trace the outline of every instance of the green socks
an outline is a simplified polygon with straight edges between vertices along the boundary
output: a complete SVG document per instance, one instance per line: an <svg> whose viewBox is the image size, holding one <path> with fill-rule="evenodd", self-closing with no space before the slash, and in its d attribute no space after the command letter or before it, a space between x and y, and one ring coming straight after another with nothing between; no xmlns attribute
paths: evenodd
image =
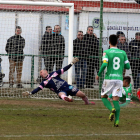
<svg viewBox="0 0 140 140"><path fill-rule="evenodd" d="M115 116L115 122L118 121L119 121L120 112L120 108L119 101L114 101L113 99L114 108L116 109Z"/></svg>
<svg viewBox="0 0 140 140"><path fill-rule="evenodd" d="M112 110L112 106L110 102L107 98L102 98L102 101L107 108L111 111Z"/></svg>
<svg viewBox="0 0 140 140"><path fill-rule="evenodd" d="M119 101L114 101L113 99L114 108L116 109L115 116L115 122L118 121L119 123L120 109ZM111 111L112 111L112 107L113 108L110 102L107 98L102 98L102 101L107 108Z"/></svg>

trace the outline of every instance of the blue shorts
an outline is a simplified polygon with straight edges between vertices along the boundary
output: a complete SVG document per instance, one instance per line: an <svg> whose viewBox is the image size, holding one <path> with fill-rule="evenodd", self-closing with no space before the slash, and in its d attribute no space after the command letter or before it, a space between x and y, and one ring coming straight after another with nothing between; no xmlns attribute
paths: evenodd
<svg viewBox="0 0 140 140"><path fill-rule="evenodd" d="M58 93L59 95L60 92L64 92L66 95L66 96L70 95L71 96L76 96L76 93L80 90L71 85L70 85L66 87Z"/></svg>

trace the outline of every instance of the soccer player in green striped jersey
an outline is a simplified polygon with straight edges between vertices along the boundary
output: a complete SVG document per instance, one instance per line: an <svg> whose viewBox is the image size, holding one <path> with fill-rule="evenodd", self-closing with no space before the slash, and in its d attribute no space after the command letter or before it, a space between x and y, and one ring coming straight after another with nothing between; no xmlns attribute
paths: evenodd
<svg viewBox="0 0 140 140"><path fill-rule="evenodd" d="M121 107L127 106L130 102L131 100L134 101L138 101L139 102L140 101L138 97L134 96L132 93L132 86L130 82L131 82L131 78L128 76L127 76L123 78L123 85L122 94L122 98L121 96L119 100L120 104L120 108ZM112 97L112 93L108 98L109 101Z"/></svg>
<svg viewBox="0 0 140 140"><path fill-rule="evenodd" d="M110 49L104 51L103 56L103 62L101 67L96 77L97 81L106 67L107 67L107 72L106 72L104 81L102 86L101 97L104 104L111 112L109 119L112 121L114 118L115 115L115 119L114 126L117 127L118 127L119 123L120 109L119 102L119 98L122 97L122 92L123 84L122 79L123 81L123 70L126 69L130 69L130 65L126 54L125 51L121 50L117 48L117 36L115 35L110 35L109 39ZM109 100L107 99L110 94L112 94L113 98L113 102L114 106L113 108Z"/></svg>

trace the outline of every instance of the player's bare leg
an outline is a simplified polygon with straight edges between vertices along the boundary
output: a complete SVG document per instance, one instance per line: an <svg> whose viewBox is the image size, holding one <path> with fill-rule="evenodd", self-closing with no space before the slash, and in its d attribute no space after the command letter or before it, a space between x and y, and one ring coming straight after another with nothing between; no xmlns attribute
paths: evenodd
<svg viewBox="0 0 140 140"><path fill-rule="evenodd" d="M61 92L58 94L59 98L60 96L62 100L69 102L73 102L73 99L68 98L64 92Z"/></svg>
<svg viewBox="0 0 140 140"><path fill-rule="evenodd" d="M85 106L86 105L92 104L95 105L95 103L93 102L90 103L86 95L84 95L86 94L81 91L78 91L76 94L76 96L83 98L81 99L85 102Z"/></svg>

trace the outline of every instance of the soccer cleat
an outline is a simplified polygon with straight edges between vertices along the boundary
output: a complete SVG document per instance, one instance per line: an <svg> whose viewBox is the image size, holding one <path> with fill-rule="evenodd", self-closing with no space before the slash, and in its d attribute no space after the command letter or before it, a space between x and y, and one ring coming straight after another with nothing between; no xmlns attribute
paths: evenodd
<svg viewBox="0 0 140 140"><path fill-rule="evenodd" d="M109 120L112 121L113 121L116 110L115 108L112 108L111 114L109 116Z"/></svg>
<svg viewBox="0 0 140 140"><path fill-rule="evenodd" d="M95 105L95 102L91 101L93 102L90 102L91 105Z"/></svg>
<svg viewBox="0 0 140 140"><path fill-rule="evenodd" d="M73 102L73 99L67 98L69 97L64 97L64 100L68 102Z"/></svg>
<svg viewBox="0 0 140 140"><path fill-rule="evenodd" d="M119 120L118 120L114 123L114 127L119 127Z"/></svg>

